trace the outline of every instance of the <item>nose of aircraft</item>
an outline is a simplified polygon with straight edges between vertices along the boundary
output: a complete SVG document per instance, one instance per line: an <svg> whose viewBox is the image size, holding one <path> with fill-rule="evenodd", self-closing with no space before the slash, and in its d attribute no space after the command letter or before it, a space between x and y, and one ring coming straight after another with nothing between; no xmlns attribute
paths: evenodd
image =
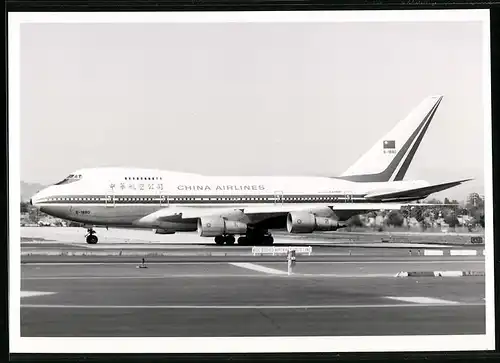
<svg viewBox="0 0 500 363"><path fill-rule="evenodd" d="M38 202L40 199L40 195L42 191L39 191L30 198L30 204L35 207L38 207Z"/></svg>

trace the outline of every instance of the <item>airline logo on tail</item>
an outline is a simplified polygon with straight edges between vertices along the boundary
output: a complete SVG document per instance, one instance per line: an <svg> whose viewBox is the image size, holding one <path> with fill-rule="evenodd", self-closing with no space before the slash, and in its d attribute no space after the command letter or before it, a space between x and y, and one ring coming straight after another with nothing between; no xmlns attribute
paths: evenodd
<svg viewBox="0 0 500 363"><path fill-rule="evenodd" d="M385 140L383 143L383 147L384 153L392 154L396 153L396 149L395 140Z"/></svg>

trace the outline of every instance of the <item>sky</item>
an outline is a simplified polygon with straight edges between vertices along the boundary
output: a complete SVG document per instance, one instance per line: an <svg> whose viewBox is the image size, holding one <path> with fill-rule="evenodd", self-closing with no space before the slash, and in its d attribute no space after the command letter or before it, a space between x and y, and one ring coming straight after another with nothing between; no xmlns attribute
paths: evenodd
<svg viewBox="0 0 500 363"><path fill-rule="evenodd" d="M433 183L471 177L474 181L435 195L463 200L469 192L484 193L483 139L482 26L479 22L444 22L380 23L231 23L193 24L22 24L21 32L21 181L45 184L56 183L75 170L86 167L115 166L155 168L213 175L297 175L334 176L342 173L425 97L432 94L443 94L444 98L408 171L406 179L423 179Z"/></svg>

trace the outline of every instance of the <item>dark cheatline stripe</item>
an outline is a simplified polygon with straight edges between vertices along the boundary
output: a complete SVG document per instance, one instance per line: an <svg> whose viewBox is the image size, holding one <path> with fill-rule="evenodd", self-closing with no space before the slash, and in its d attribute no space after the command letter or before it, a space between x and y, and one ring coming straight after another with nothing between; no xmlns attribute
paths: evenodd
<svg viewBox="0 0 500 363"><path fill-rule="evenodd" d="M429 116L429 122L426 123L421 133L420 134L406 159L404 161L402 166L395 177L395 181L399 181L403 179L416 152L427 130L430 125L432 119L441 101L441 98L431 111L431 113Z"/></svg>
<svg viewBox="0 0 500 363"><path fill-rule="evenodd" d="M385 182L389 180L416 137L427 121L430 123L442 99L439 100L428 113L418 127L413 133L385 170L379 173L373 174L365 174L335 177L335 179L340 179L358 182ZM398 174L402 179L408 168L410 162L400 176L398 172ZM428 124L423 131L420 140L426 132ZM414 158L412 154L410 158ZM416 147L414 153L416 152Z"/></svg>
<svg viewBox="0 0 500 363"><path fill-rule="evenodd" d="M366 200L362 197L345 198L345 197L335 199L334 197L327 198L320 200L306 197L299 199L286 199L277 201L268 198L259 200L250 200L246 199L240 200L232 200L228 199L220 200L192 200L183 198L175 200L172 199L160 201L159 197L150 197L151 200L143 200L148 197L136 198L140 200L125 200L116 198L113 202L112 198L107 200L103 197L98 200L70 200L66 197L61 200L45 200L38 203L45 206L50 205L100 205L104 206L121 205L128 205L132 204L139 205L162 205L160 206L193 204L202 205L219 205L260 204L306 204L304 203L318 204L333 203L338 204L361 203L375 203L379 201L375 199ZM394 201L401 202L407 202L422 198L422 196L405 196L394 198Z"/></svg>
<svg viewBox="0 0 500 363"><path fill-rule="evenodd" d="M237 203L252 204L311 203L330 203L365 202L364 194L353 195L349 198L342 194L336 194L326 195L304 195L300 196L288 195L279 196L277 199L275 195L258 195L251 196L247 195L233 196L202 195L184 196L168 196L150 195L123 195L115 196L114 201L112 196L100 195L91 195L83 197L71 196L57 196L58 200L42 200L38 204L69 204L73 205L78 204L101 204L105 205L116 204L152 204L157 205L161 203L162 205L189 204L207 204L211 205L216 204L239 204ZM75 200L75 198L84 198L88 200Z"/></svg>

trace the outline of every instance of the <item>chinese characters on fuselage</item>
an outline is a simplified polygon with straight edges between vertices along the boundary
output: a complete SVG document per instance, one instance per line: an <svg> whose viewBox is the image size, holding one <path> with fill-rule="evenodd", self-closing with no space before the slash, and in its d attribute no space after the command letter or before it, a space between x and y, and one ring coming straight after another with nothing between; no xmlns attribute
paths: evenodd
<svg viewBox="0 0 500 363"><path fill-rule="evenodd" d="M183 191L248 191L263 191L267 189L264 185L178 185L176 190ZM118 187L122 190L128 189L129 190L163 190L164 186L161 182L160 184L130 183L120 183ZM115 188L115 184L110 184L110 188L113 189Z"/></svg>
<svg viewBox="0 0 500 363"><path fill-rule="evenodd" d="M120 183L120 189L123 190L127 189L130 190L163 190L163 184L157 184L151 183L153 184L137 183ZM111 183L110 187L112 190L115 186L116 185L112 184Z"/></svg>

